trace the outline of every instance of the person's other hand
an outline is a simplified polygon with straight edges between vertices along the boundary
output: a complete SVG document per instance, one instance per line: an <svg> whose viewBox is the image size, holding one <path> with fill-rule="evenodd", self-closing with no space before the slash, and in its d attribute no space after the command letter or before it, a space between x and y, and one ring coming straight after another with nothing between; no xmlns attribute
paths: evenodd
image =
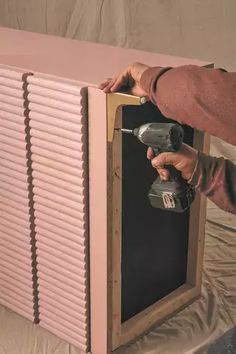
<svg viewBox="0 0 236 354"><path fill-rule="evenodd" d="M114 92L118 91L122 89L126 89L131 91L131 93L137 96L148 96L146 92L144 91L140 85L140 81L142 74L150 67L146 65L141 63L135 62L122 71L119 75L111 79L108 79L100 84L99 88L102 90L106 93Z"/></svg>
<svg viewBox="0 0 236 354"><path fill-rule="evenodd" d="M156 168L162 180L169 180L169 173L167 169L165 169L165 165L172 165L181 172L182 176L186 181L190 180L193 174L198 158L198 151L191 147L185 144L182 144L181 149L177 152L164 152L155 157L151 148L148 148L147 153L147 157L151 162L153 167Z"/></svg>

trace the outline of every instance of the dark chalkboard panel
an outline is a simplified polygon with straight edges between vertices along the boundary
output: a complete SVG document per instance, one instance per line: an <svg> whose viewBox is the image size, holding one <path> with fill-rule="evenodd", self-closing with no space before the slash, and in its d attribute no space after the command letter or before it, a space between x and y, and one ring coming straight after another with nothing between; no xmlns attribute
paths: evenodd
<svg viewBox="0 0 236 354"><path fill-rule="evenodd" d="M122 166L123 170L122 205L122 323L185 283L187 266L188 233L189 221L189 210L181 214L152 208L147 197L150 187L157 174L146 157L147 148L131 135L124 135L122 146ZM132 129L147 122L170 122L165 119L154 105L148 103L142 106L127 106L123 108L123 127ZM192 145L193 135L193 129L184 125L185 135L185 142Z"/></svg>

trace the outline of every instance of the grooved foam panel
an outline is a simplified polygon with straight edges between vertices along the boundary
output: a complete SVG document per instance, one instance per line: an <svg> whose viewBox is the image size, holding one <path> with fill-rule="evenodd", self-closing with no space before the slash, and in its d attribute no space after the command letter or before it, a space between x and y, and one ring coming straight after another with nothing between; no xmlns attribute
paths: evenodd
<svg viewBox="0 0 236 354"><path fill-rule="evenodd" d="M0 65L0 216L0 303L31 320L36 320L34 311L37 304L34 306L35 295L33 281L34 265L32 261L33 253L31 236L33 231L32 218L30 218L30 186L28 176L30 166L30 162L27 153L27 124L25 124L25 88L24 77L27 77L20 71L16 71Z"/></svg>
<svg viewBox="0 0 236 354"><path fill-rule="evenodd" d="M36 232L37 262L39 289L40 325L62 338L86 351L88 342L87 299L87 230L86 209L87 205L86 188L86 127L84 107L86 104L82 88L74 85L35 75L28 78L28 91L32 159L33 188Z"/></svg>

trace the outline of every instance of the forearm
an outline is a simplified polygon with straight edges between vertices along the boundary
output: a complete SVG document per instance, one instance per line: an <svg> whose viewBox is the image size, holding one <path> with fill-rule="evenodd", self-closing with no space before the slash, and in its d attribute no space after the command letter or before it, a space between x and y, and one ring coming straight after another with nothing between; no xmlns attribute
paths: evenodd
<svg viewBox="0 0 236 354"><path fill-rule="evenodd" d="M191 180L191 184L196 186L200 192L204 194L210 199L218 206L222 209L232 213L236 214L236 166L231 161L221 158L217 158L206 155L202 153L199 153L198 162L196 170Z"/></svg>
<svg viewBox="0 0 236 354"><path fill-rule="evenodd" d="M233 144L236 144L236 135L235 131L236 123L236 73L228 73L221 70L204 68L190 65L176 68L151 68L145 71L141 77L140 84L148 94L152 102L156 104L164 116L171 118L183 124L187 124L199 130L204 131L221 138Z"/></svg>

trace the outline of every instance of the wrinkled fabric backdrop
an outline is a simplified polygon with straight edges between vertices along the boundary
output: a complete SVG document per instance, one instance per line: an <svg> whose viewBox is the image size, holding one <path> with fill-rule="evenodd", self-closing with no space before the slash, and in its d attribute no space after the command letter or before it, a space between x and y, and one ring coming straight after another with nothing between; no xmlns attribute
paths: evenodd
<svg viewBox="0 0 236 354"><path fill-rule="evenodd" d="M117 46L134 48L180 56L201 59L214 62L216 67L223 67L228 70L236 70L236 48L235 44L236 26L236 0L230 0L105 0L0 0L0 26L50 34L89 41L106 43ZM130 354L205 354L209 344L231 327L235 326L236 320L236 217L221 211L211 203L208 203L204 265L204 276L202 297L191 305L126 348L121 349L119 353ZM0 306L0 354L80 354L79 350L67 344L43 329L35 326L17 315ZM211 154L232 159L236 164L236 148L212 137Z"/></svg>

